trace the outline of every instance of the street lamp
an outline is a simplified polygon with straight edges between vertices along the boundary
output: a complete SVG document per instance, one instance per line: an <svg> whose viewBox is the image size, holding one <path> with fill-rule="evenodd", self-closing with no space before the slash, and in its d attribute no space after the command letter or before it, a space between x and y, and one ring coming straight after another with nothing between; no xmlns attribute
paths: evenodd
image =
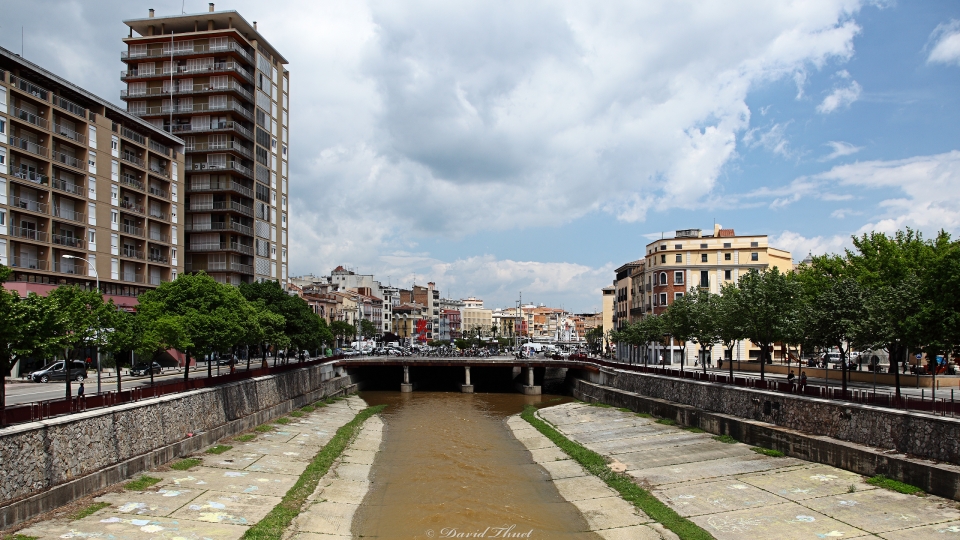
<svg viewBox="0 0 960 540"><path fill-rule="evenodd" d="M61 257L69 259L79 260L87 263L88 268L94 272L96 280L96 288L98 292L100 291L99 284L99 277L95 265L91 264L88 259L78 256L65 254ZM101 385L101 364L99 346L99 340L100 326L98 320L97 337L98 346L97 349L97 393L100 394L102 390Z"/></svg>

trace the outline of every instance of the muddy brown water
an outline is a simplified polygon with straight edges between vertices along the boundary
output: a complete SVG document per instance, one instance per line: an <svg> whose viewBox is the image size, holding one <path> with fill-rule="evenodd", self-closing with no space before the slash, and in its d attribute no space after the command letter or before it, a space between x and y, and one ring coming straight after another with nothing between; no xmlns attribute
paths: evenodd
<svg viewBox="0 0 960 540"><path fill-rule="evenodd" d="M383 413L384 439L371 471L371 487L355 516L352 527L354 537L419 539L481 537L485 538L600 539L588 527L578 510L560 496L544 469L532 462L529 452L515 439L505 421L508 416L521 412L526 404L546 402L560 404L572 398L561 396L527 396L516 394L471 394L436 392L360 392L369 405L387 404Z"/></svg>

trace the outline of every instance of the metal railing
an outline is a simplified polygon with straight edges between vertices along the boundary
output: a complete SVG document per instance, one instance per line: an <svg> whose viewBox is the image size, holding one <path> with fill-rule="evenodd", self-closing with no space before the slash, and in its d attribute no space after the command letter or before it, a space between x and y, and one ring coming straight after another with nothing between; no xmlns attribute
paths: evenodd
<svg viewBox="0 0 960 540"><path fill-rule="evenodd" d="M11 171L11 175L22 180L26 180L36 184L47 185L49 180L47 176L31 170L23 166L18 167L14 165Z"/></svg>
<svg viewBox="0 0 960 540"><path fill-rule="evenodd" d="M53 128L54 133L58 135L62 136L82 144L86 144L86 137L79 133L60 124L54 123Z"/></svg>
<svg viewBox="0 0 960 540"><path fill-rule="evenodd" d="M156 262L165 264L169 263L169 258L162 254L154 253L150 253L147 260L151 262Z"/></svg>
<svg viewBox="0 0 960 540"><path fill-rule="evenodd" d="M84 213L74 211L70 210L64 210L57 206L53 206L53 216L58 218L81 223L84 221L85 215Z"/></svg>
<svg viewBox="0 0 960 540"><path fill-rule="evenodd" d="M77 158L63 153L56 150L53 154L53 160L77 169L84 169L84 162Z"/></svg>
<svg viewBox="0 0 960 540"><path fill-rule="evenodd" d="M45 158L47 155L48 148L45 147L31 141L12 136L10 136L8 144L14 147Z"/></svg>
<svg viewBox="0 0 960 540"><path fill-rule="evenodd" d="M19 196L14 196L9 200L11 201L10 206L19 210L26 210L32 212L47 214L48 212L48 205L45 203L39 202L35 200L23 198Z"/></svg>
<svg viewBox="0 0 960 540"><path fill-rule="evenodd" d="M246 235L253 236L253 228L242 224L238 222L213 222L209 223L188 223L185 228L189 232L200 232L211 231L232 230Z"/></svg>
<svg viewBox="0 0 960 540"><path fill-rule="evenodd" d="M165 169L158 165L151 163L148 167L149 172L152 174L158 175L169 179L170 177L169 173Z"/></svg>
<svg viewBox="0 0 960 540"><path fill-rule="evenodd" d="M79 185L60 178L53 178L52 187L55 189L68 193L80 196L83 196L83 188Z"/></svg>
<svg viewBox="0 0 960 540"><path fill-rule="evenodd" d="M121 281L133 283L138 283L142 284L145 283L143 274L121 274Z"/></svg>
<svg viewBox="0 0 960 540"><path fill-rule="evenodd" d="M171 70L175 74L199 74L230 73L236 73L248 81L253 82L253 77L251 73L244 69L238 62L215 62L210 64L189 66L176 66L176 70L162 69L155 68L150 71L145 71L141 72L138 68L132 68L121 71L121 80L125 80L161 76L167 76L171 75Z"/></svg>
<svg viewBox="0 0 960 540"><path fill-rule="evenodd" d="M144 160L138 157L131 152L123 151L121 154L121 158L122 160L136 165L144 169L145 165Z"/></svg>
<svg viewBox="0 0 960 540"><path fill-rule="evenodd" d="M149 212L149 217L164 220L168 220L168 214L159 209L151 208Z"/></svg>
<svg viewBox="0 0 960 540"><path fill-rule="evenodd" d="M169 193L165 190L157 186L151 185L149 187L149 193L155 196L167 199L169 198Z"/></svg>
<svg viewBox="0 0 960 540"><path fill-rule="evenodd" d="M166 243L169 243L169 235L165 234L155 231L150 231L149 235L149 239L153 241L158 241Z"/></svg>
<svg viewBox="0 0 960 540"><path fill-rule="evenodd" d="M145 260L144 252L133 247L127 246L123 246L120 252L121 256L129 258L133 258L141 260Z"/></svg>
<svg viewBox="0 0 960 540"><path fill-rule="evenodd" d="M186 146L185 152L200 152L223 151L235 151L248 158L253 160L253 154L251 150L243 146L237 141L229 141L221 143L197 142Z"/></svg>
<svg viewBox="0 0 960 540"><path fill-rule="evenodd" d="M213 171L224 170L231 170L236 171L252 179L253 177L253 171L249 168L242 165L236 161L227 161L223 163L193 163L193 170L209 170Z"/></svg>
<svg viewBox="0 0 960 540"><path fill-rule="evenodd" d="M125 127L122 127L121 132L121 136L125 138L133 141L141 145L144 145L146 141L145 137Z"/></svg>
<svg viewBox="0 0 960 540"><path fill-rule="evenodd" d="M47 120L40 117L28 111L14 107L13 109L13 117L44 129L46 129L48 124Z"/></svg>
<svg viewBox="0 0 960 540"><path fill-rule="evenodd" d="M150 140L148 146L150 150L163 154L170 157L170 149L166 146L157 142Z"/></svg>
<svg viewBox="0 0 960 540"><path fill-rule="evenodd" d="M144 183L142 182L132 175L128 174L121 174L119 178L120 183L129 186L133 187L139 190L144 190L145 188Z"/></svg>
<svg viewBox="0 0 960 540"><path fill-rule="evenodd" d="M204 243L192 243L188 245L188 251L208 252L225 251L236 251L248 255L253 255L253 247L231 242L206 242Z"/></svg>
<svg viewBox="0 0 960 540"><path fill-rule="evenodd" d="M60 96L54 96L53 103L58 107L82 118L86 119L86 109Z"/></svg>
<svg viewBox="0 0 960 540"><path fill-rule="evenodd" d="M17 256L11 257L11 267L26 269L47 270L48 265L48 261L44 260L39 260L35 258Z"/></svg>
<svg viewBox="0 0 960 540"><path fill-rule="evenodd" d="M121 98L141 98L180 95L185 95L228 92L235 92L245 97L252 102L255 99L251 91L244 89L238 81L230 79L227 85L214 86L210 83L206 84L194 84L189 86L177 84L173 92L161 87L146 88L141 91L131 92L128 90L121 90Z"/></svg>
<svg viewBox="0 0 960 540"><path fill-rule="evenodd" d="M253 132L243 126L238 122L226 121L224 122L213 122L208 126L194 126L191 124L179 124L173 126L172 133L195 133L225 131L234 131L243 135L250 139L253 139Z"/></svg>
<svg viewBox="0 0 960 540"><path fill-rule="evenodd" d="M52 234L52 242L55 244L70 247L78 248L82 249L84 246L84 241L81 239L71 235Z"/></svg>
<svg viewBox="0 0 960 540"><path fill-rule="evenodd" d="M52 271L65 274L76 275L81 274L84 268L84 264L74 264L74 260L69 260L66 262L61 262L55 259L52 263Z"/></svg>
<svg viewBox="0 0 960 540"><path fill-rule="evenodd" d="M124 200L119 200L119 207L136 213L143 214L145 213L145 209L143 205L135 203L130 201Z"/></svg>
<svg viewBox="0 0 960 540"><path fill-rule="evenodd" d="M47 233L35 229L31 229L20 227L11 227L11 236L41 242L47 242Z"/></svg>
<svg viewBox="0 0 960 540"><path fill-rule="evenodd" d="M120 225L120 229L123 233L135 236L142 237L144 236L144 229L141 227L124 223Z"/></svg>
<svg viewBox="0 0 960 540"><path fill-rule="evenodd" d="M251 198L255 197L253 189L244 186L232 180L226 182L197 182L193 183L188 186L188 192L223 191L234 191Z"/></svg>
<svg viewBox="0 0 960 540"><path fill-rule="evenodd" d="M11 74L10 77L10 84L18 89L44 101L48 101L49 91L45 89Z"/></svg>
<svg viewBox="0 0 960 540"><path fill-rule="evenodd" d="M172 53L174 57L209 53L226 52L235 52L252 63L254 60L251 54L245 50L235 41L229 40L227 46L192 45L192 48L187 48L177 49L175 45ZM165 43L163 48L157 49L149 49L142 53L132 53L128 51L121 51L121 59L124 60L155 58L170 58L171 54L169 44Z"/></svg>

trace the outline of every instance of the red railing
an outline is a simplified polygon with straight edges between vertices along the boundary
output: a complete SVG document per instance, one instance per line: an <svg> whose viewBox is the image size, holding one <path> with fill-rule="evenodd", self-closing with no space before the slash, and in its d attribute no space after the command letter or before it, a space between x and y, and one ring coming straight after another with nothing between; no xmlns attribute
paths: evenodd
<svg viewBox="0 0 960 540"><path fill-rule="evenodd" d="M208 377L191 378L187 381L181 378L173 381L167 380L151 385L140 386L118 392L112 391L90 395L79 398L48 400L7 407L5 411L5 421L6 425L37 421L56 416L100 408L197 389L219 386L257 377L282 373L341 359L341 355L301 362L292 361L288 363L264 368L258 368ZM251 365L259 363L259 359L253 359ZM202 370L191 369L191 372L202 372Z"/></svg>

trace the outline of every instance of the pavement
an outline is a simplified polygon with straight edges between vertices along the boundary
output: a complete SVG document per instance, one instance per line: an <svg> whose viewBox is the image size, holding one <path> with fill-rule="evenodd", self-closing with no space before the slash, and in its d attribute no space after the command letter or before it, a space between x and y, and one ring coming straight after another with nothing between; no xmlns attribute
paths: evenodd
<svg viewBox="0 0 960 540"><path fill-rule="evenodd" d="M630 412L578 403L569 403L539 410L538 414L569 438L608 458L613 469L623 471L684 517L692 520L719 540L739 540L878 537L890 540L911 540L960 538L960 513L957 502L933 496L904 495L867 484L865 477L840 469L788 457L770 457L756 453L746 445L721 443L707 433L697 433L658 423ZM576 468L558 461L550 471L559 483L566 474L575 474ZM546 454L545 460L562 456L549 454L559 449L531 449Z"/></svg>
<svg viewBox="0 0 960 540"><path fill-rule="evenodd" d="M234 439L222 441L233 448L221 454L198 454L203 463L185 471L168 470L147 473L162 480L145 491L122 490L108 493L94 500L110 505L86 517L75 521L63 516L21 529L18 534L44 539L65 538L102 538L112 540L143 540L159 538L227 540L236 540L270 511L297 480L312 459L343 425L353 419L367 404L359 397L352 397L318 409L271 432L257 434L253 441L241 442Z"/></svg>

